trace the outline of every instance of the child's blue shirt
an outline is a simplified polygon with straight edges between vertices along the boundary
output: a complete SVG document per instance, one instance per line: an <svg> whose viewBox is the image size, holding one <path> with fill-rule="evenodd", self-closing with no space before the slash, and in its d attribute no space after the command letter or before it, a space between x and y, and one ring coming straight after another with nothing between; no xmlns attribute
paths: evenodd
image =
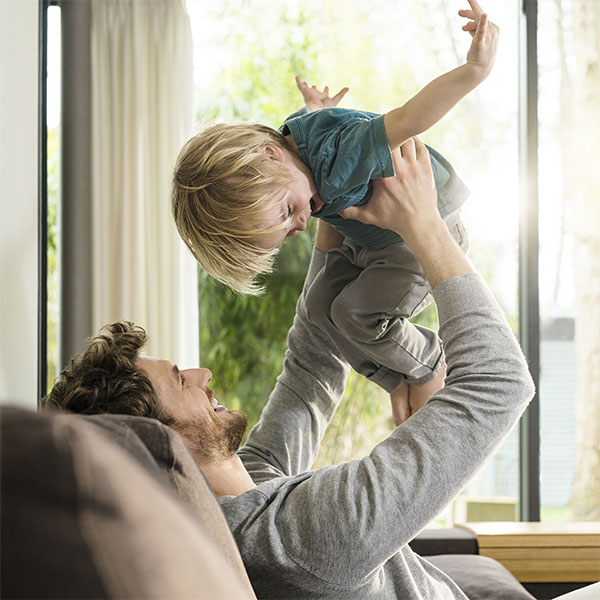
<svg viewBox="0 0 600 600"><path fill-rule="evenodd" d="M281 133L292 136L301 158L311 169L315 184L325 205L315 216L330 224L346 236L361 246L370 249L382 249L402 239L391 231L350 219L344 219L337 214L341 209L366 203L372 195L372 180L395 175L393 163L383 123L383 115L349 109L335 108L325 108L314 112L303 109L289 116L280 129ZM434 149L428 146L438 194L438 208L443 218L456 211L464 202L469 192L448 161Z"/></svg>

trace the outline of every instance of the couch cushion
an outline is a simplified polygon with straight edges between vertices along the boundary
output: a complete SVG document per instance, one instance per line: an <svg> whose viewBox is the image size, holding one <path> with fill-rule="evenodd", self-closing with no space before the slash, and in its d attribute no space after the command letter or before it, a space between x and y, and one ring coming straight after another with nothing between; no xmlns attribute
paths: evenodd
<svg viewBox="0 0 600 600"><path fill-rule="evenodd" d="M189 509L159 481L159 469L140 469L140 462L101 434L99 428L87 419L73 415L43 414L12 407L0 407L1 463L1 596L8 598L165 598L247 599L255 597L248 584L231 566L209 532ZM205 521L223 515L202 476L206 499Z"/></svg>
<svg viewBox="0 0 600 600"><path fill-rule="evenodd" d="M536 600L502 564L488 557L477 555L464 555L456 554L452 555L426 556L426 559L448 575L462 590L470 600Z"/></svg>
<svg viewBox="0 0 600 600"><path fill-rule="evenodd" d="M180 436L172 429L153 419L123 415L102 414L91 416L72 415L70 418L84 419L100 428L104 434L135 457L150 473L161 476L163 484L167 480L169 486L191 509L204 526L209 534L217 543L232 567L247 579L247 575L237 547L224 516L204 475L185 446ZM246 585L250 588L249 579Z"/></svg>

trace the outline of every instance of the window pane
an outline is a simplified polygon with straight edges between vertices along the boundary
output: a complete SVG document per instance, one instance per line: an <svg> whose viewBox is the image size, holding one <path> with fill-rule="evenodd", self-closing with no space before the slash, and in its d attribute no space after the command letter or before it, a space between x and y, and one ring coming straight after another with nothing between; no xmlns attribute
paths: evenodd
<svg viewBox="0 0 600 600"><path fill-rule="evenodd" d="M47 384L49 392L57 375L58 356L59 284L58 259L59 255L58 212L58 197L60 181L60 159L61 69L61 9L57 6L49 6L48 11L48 25L47 100L47 153L48 225L47 276L48 309L47 314Z"/></svg>
<svg viewBox="0 0 600 600"><path fill-rule="evenodd" d="M456 12L456 2L447 0L424 0L395 11L387 0L348 0L340 12L339 3L310 0L273 3L255 0L210 3L187 0L194 34L198 116L201 121L249 120L278 127L286 116L301 106L301 98L294 85L294 74L336 91L347 84L351 89L342 105L382 113L403 104L431 79L463 62L471 39ZM462 213L471 239L471 258L490 285L516 331L517 313L518 150L517 145L517 2L497 3L491 17L502 29L501 45L496 65L489 79L433 128L422 135L423 140L443 152L472 191ZM307 232L285 243L276 273L268 279L268 292L259 299L239 298L202 277L199 291L201 318L201 357L217 375L213 381L219 398L250 413L250 423L257 419L281 367L286 335L309 260L312 240ZM393 430L387 394L360 377L352 375L345 398L323 442L317 466L364 456ZM518 483L517 437L514 432L487 467L467 488L455 515L458 520L514 519L517 513ZM421 314L419 322L437 328L435 310ZM453 518L450 510L438 523L449 524Z"/></svg>
<svg viewBox="0 0 600 600"><path fill-rule="evenodd" d="M541 358L540 402L541 414L541 519L547 521L600 520L600 336L600 188L595 167L598 163L595 155L600 147L600 112L597 105L600 89L600 4L595 0L558 0L539 3L539 87L540 148L539 153L540 183L540 268Z"/></svg>

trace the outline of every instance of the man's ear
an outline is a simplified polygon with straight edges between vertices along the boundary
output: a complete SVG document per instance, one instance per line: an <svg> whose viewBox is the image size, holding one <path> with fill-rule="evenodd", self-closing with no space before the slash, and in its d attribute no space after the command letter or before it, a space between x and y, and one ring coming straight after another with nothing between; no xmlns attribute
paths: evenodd
<svg viewBox="0 0 600 600"><path fill-rule="evenodd" d="M269 159L274 160L280 162L285 162L285 157L284 150L278 146L274 144L267 143L259 146L258 151L266 154Z"/></svg>

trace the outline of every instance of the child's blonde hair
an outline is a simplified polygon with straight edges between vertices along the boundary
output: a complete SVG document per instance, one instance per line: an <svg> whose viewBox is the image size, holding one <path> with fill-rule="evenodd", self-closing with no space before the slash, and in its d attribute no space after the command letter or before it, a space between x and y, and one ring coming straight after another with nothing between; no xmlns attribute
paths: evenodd
<svg viewBox="0 0 600 600"><path fill-rule="evenodd" d="M270 127L257 124L216 124L193 136L185 145L178 156L172 183L172 210L178 232L198 262L210 275L238 292L256 295L262 292L262 287L254 280L259 274L271 272L277 249L266 249L259 243L270 234L282 229L287 223L269 227L265 225L276 201L281 201L281 193L290 183L290 174L279 161L271 160L261 147L267 144L275 145L288 152L294 152L283 135Z"/></svg>

